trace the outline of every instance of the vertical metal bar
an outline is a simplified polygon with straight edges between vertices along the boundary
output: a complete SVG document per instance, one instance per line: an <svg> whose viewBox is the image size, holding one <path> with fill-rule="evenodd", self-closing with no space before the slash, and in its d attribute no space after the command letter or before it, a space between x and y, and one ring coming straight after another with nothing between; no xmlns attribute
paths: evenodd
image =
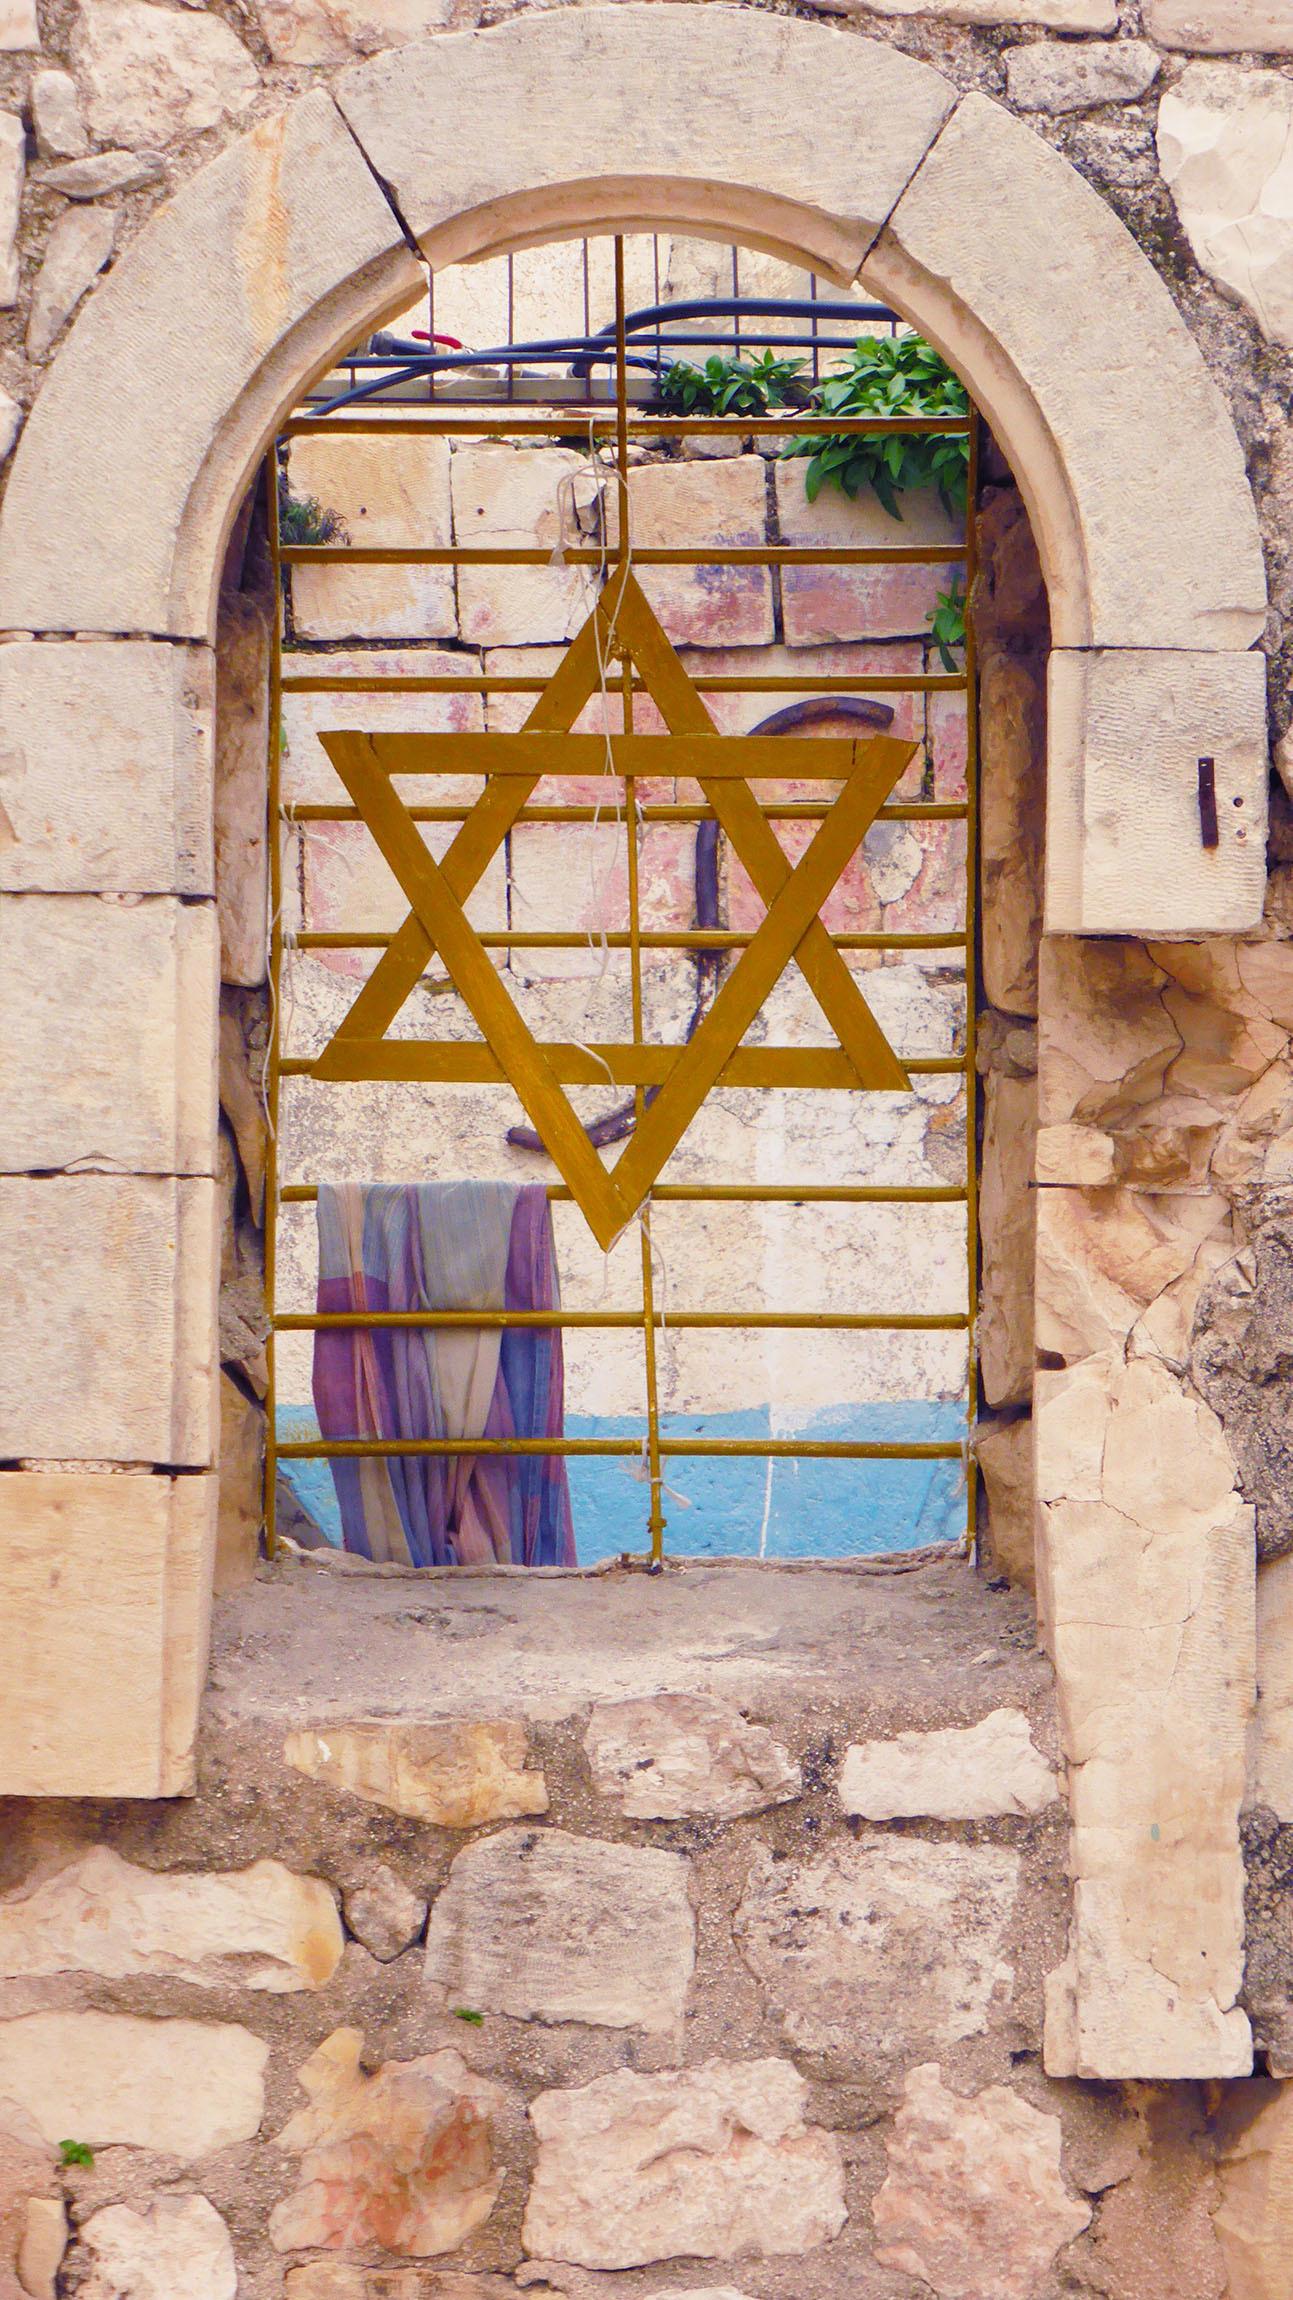
<svg viewBox="0 0 1293 2300"><path fill-rule="evenodd" d="M740 294L739 275L739 258L737 246L733 244L730 251L731 257L732 292L734 300L739 301ZM733 316L733 332L734 336L733 355L739 361L742 347L740 314L738 309Z"/></svg>
<svg viewBox="0 0 1293 2300"><path fill-rule="evenodd" d="M819 322L814 312L811 323L813 342L811 360L812 378L815 385L820 381L820 352L818 346ZM815 304L818 299L818 277L814 272L810 277L810 300Z"/></svg>
<svg viewBox="0 0 1293 2300"><path fill-rule="evenodd" d="M968 1309L967 1424L967 1544L970 1557L977 1562L977 1463L974 1447L978 1407L977 1323L979 1296L979 1253L977 1111L977 1003L979 976L978 833L978 710L977 665L973 616L974 587L977 570L977 521L980 450L980 417L971 403L966 495L965 648L967 734L966 895L966 1193Z"/></svg>
<svg viewBox="0 0 1293 2300"><path fill-rule="evenodd" d="M428 292L428 331L430 340L428 348L433 355L435 351L435 283L433 266L428 265L427 270ZM434 401L436 394L436 374L433 367L428 372L427 382L428 400Z"/></svg>
<svg viewBox="0 0 1293 2300"><path fill-rule="evenodd" d="M649 1191L638 1213L641 1255L649 1492L649 1534L652 1566L658 1568L662 1562L664 1526L651 1219L651 1200ZM627 387L624 255L623 237L615 236L615 280L617 447L620 515L618 561L623 566L630 550L627 450ZM644 1043L638 837L639 827L635 780L630 774L624 784L633 1044ZM621 654L623 732L633 733L633 660L627 650ZM646 1108L645 1091L638 1085L634 1091L635 1125L640 1125Z"/></svg>
<svg viewBox="0 0 1293 2300"><path fill-rule="evenodd" d="M270 928L269 976L270 988L269 1036L264 1077L267 1129L264 1213L264 1279L269 1322L266 1340L266 1419L264 1517L267 1556L274 1558L277 1548L276 1504L277 1484L277 1398L275 1329L277 1237L280 1200L279 1167L279 1116L283 889L281 795L282 639L284 611L276 441L271 441L264 464L267 529L273 588L273 609L270 664L267 792Z"/></svg>
<svg viewBox="0 0 1293 2300"><path fill-rule="evenodd" d="M507 328L506 339L509 346L516 341L515 316L515 296L514 255L509 252L506 259L507 303ZM515 364L509 361L507 368L507 387L506 396L509 401L515 399Z"/></svg>

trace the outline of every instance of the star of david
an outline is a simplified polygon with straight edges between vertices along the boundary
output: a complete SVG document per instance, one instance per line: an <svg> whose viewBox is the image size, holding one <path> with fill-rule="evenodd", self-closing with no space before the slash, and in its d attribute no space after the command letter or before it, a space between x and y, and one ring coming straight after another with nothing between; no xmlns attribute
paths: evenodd
<svg viewBox="0 0 1293 2300"><path fill-rule="evenodd" d="M817 1083L832 1059L821 1050L743 1049L741 1042L777 980L794 960L835 1032L846 1083L870 1090L908 1091L910 1083L818 913L915 751L915 744L879 735L864 740L723 737L630 570L616 569L521 730L514 735L324 733L323 747L413 907L310 1074L321 1080L503 1078L510 1082L601 1246L608 1249L646 1197L715 1083ZM686 1046L579 1047L535 1040L465 913L466 901L544 775L605 770L608 738L569 732L615 653L628 654L669 733L610 736L611 765L617 774L694 778L766 907L764 917ZM485 1046L445 1046L385 1036L436 952L482 1031ZM391 778L410 773L484 773L485 786L442 860L432 858ZM800 861L792 865L758 803L751 781L797 774L843 784ZM604 1167L563 1089L567 1084L603 1083L657 1086L616 1166Z"/></svg>

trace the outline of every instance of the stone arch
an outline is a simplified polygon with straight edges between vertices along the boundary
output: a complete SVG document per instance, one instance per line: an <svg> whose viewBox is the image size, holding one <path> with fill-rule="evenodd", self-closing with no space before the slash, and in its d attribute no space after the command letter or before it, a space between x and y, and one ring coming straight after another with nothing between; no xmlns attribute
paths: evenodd
<svg viewBox="0 0 1293 2300"><path fill-rule="evenodd" d="M1052 931L1166 936L1243 930L1261 915L1265 777L1262 553L1239 445L1224 404L1168 292L1117 219L1061 158L999 107L880 42L749 10L631 4L553 12L389 52L310 90L209 162L146 226L90 298L53 365L22 437L0 519L0 741L20 763L15 839L0 854L0 885L34 894L32 973L65 1056L58 1074L9 1125L8 1210L44 1279L45 1326L13 1367L1 1454L25 1466L0 1479L0 1559L22 1654L0 1711L0 1790L30 1794L169 1796L192 1788L194 1728L204 1669L215 1460L215 942L210 817L212 637L222 547L249 476L284 412L343 345L413 300L422 255L441 265L556 236L659 224L767 247L844 281L862 277L940 344L986 409L1020 479L1041 548L1053 615L1047 922ZM1230 1808L1208 1816L1209 1899L1187 1970L1159 1983L1118 1864L1119 1781L1136 1770L1135 1732L1105 1766L1086 1826L1104 1861L1055 2015L1052 2066L1091 2075L1226 2076L1243 2067L1248 2025L1233 2008L1241 1867ZM1251 1635L1232 1586L1185 1689L1160 1701L1154 1731L1171 1751L1174 1701L1202 1703L1221 1740L1241 1744L1252 1693ZM1215 760L1221 841L1200 842L1197 768ZM1190 1898L1199 1848L1182 1822L1165 1889ZM1124 2050L1119 2006L1152 1976L1152 2018ZM139 897L111 918L77 921L79 895ZM57 961L63 945L95 952L93 973ZM119 1715L105 1734L103 1689L112 1672ZM2 995L27 997L21 962Z"/></svg>

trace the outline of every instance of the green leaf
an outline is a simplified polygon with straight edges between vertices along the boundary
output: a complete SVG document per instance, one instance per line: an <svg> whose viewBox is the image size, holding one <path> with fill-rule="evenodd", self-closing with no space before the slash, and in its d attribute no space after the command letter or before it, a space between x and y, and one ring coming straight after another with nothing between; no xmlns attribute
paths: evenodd
<svg viewBox="0 0 1293 2300"><path fill-rule="evenodd" d="M479 2011L463 2007L451 2008L453 2017L468 2025L477 2026L483 2025L484 2015Z"/></svg>
<svg viewBox="0 0 1293 2300"><path fill-rule="evenodd" d="M93 2150L86 2144L75 2140L65 2139L58 2144L62 2163L65 2168L74 2167L93 2168L95 2159Z"/></svg>

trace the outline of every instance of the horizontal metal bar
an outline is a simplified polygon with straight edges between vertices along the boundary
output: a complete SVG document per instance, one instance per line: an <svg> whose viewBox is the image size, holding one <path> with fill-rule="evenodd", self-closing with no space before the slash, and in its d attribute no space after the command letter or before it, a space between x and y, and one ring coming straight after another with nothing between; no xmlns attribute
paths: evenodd
<svg viewBox="0 0 1293 2300"><path fill-rule="evenodd" d="M632 559L634 566L730 566L734 567L932 565L958 564L966 557L964 545L820 546L796 545L732 546L712 545L665 547L633 546ZM281 546L280 563L300 567L336 565L366 566L551 567L554 563L552 546L393 546L324 544ZM601 568L608 563L608 549L571 545L562 547L561 564Z"/></svg>
<svg viewBox="0 0 1293 2300"><path fill-rule="evenodd" d="M875 810L874 821L912 821L966 819L969 810L965 801L923 802L889 803ZM358 807L310 802L287 806L281 811L290 822L358 822L366 819ZM608 820L608 810L623 802L619 794L608 789L607 800L599 806L585 803L577 809L556 807L545 812L558 820ZM830 772L829 763L820 777L801 772L795 775L792 762L781 779L756 764L748 771L754 780L831 781L841 779ZM464 807L445 812L410 806L406 809L412 820L464 820L471 810ZM556 780L560 771L589 780L576 765L567 770L546 770L544 779ZM785 802L817 808L822 813L830 812L832 801ZM606 775L608 785L615 785L623 778L618 773ZM723 780L745 779L746 771L743 766L737 776L724 775ZM393 773L431 772L401 767ZM685 776L673 778L663 769L664 779L699 779ZM647 779L653 770L644 770L640 779ZM469 773L480 771L469 765L463 771ZM505 774L514 775L521 770L504 769ZM449 767L434 771L452 773L456 771ZM497 739L486 736L485 743Z"/></svg>
<svg viewBox="0 0 1293 2300"><path fill-rule="evenodd" d="M290 418L281 428L280 438L331 433L353 435L428 433L470 437L500 435L509 438L614 435L618 418L613 403L554 405L537 421L519 414L520 402L498 415L469 413L459 401L453 414L439 412L409 416L345 415ZM751 416L675 415L628 415L628 436L678 437L701 433L708 435L806 437L820 435L969 436L970 418L951 416L834 416L795 409L780 415Z"/></svg>
<svg viewBox="0 0 1293 2300"><path fill-rule="evenodd" d="M751 676L690 674L694 686L701 692L867 695L881 693L965 692L967 683L964 673L882 674L866 670L856 674ZM551 684L551 673L547 677L494 674L388 674L376 672L370 677L354 674L334 675L284 674L280 684L282 693L421 693L538 694ZM636 678L631 685L635 696L648 693L646 682ZM292 653L308 656L309 650L295 648ZM623 693L623 682L616 680L616 692ZM331 658L321 654L313 659L326 661ZM411 650L401 641L400 652Z"/></svg>
<svg viewBox="0 0 1293 2300"><path fill-rule="evenodd" d="M471 1309L382 1312L365 1310L325 1313L279 1313L271 1320L277 1331L463 1328L469 1330L552 1329L641 1330L646 1322L646 1311L512 1311ZM680 1312L652 1311L652 1325L662 1330L909 1331L965 1331L969 1326L965 1313L878 1315L858 1313Z"/></svg>
<svg viewBox="0 0 1293 2300"><path fill-rule="evenodd" d="M333 1039L327 1069L319 1068L324 1056L281 1058L279 1076L307 1076L326 1084L386 1082L515 1085L490 1047L483 1042L404 1039ZM763 1086L786 1090L859 1091L859 1080L848 1056L836 1048L739 1047L721 1070L716 1084L729 1088ZM562 1085L625 1086L664 1084L686 1049L677 1046L589 1044L539 1041L550 1074ZM909 1075L940 1075L964 1073L964 1057L899 1057Z"/></svg>
<svg viewBox="0 0 1293 2300"><path fill-rule="evenodd" d="M652 1203L834 1204L963 1203L968 1195L965 1185L918 1186L788 1183L777 1184L656 1184L650 1193ZM318 1184L286 1184L278 1191L279 1203L315 1203L318 1195ZM574 1194L566 1184L547 1184L544 1191L550 1203L572 1203Z"/></svg>
<svg viewBox="0 0 1293 2300"><path fill-rule="evenodd" d="M528 932L480 931L476 937L485 948L549 950L630 949L634 939L630 931L614 930L594 934L536 930ZM970 938L966 931L945 934L843 933L830 936L835 948L845 951L966 949ZM757 931L707 930L641 930L636 938L640 948L684 951L726 950L747 947ZM395 939L390 933L303 930L290 938L298 949L384 949Z"/></svg>
<svg viewBox="0 0 1293 2300"><path fill-rule="evenodd" d="M521 824L607 824L615 819L615 803L609 799L599 804L525 806L510 818L512 829ZM715 820L713 809L705 803L653 801L635 807L640 822L698 823ZM964 801L891 807L878 809L875 820L960 819L968 814ZM832 801L767 801L759 808L767 821L821 820L831 811ZM334 808L305 803L280 810L290 823L318 821L357 822L364 819L358 808ZM407 810L414 821L433 823L463 823L472 811L468 806L412 806Z"/></svg>
<svg viewBox="0 0 1293 2300"><path fill-rule="evenodd" d="M394 1440L332 1440L279 1442L274 1449L280 1459L383 1458L502 1455L521 1456L605 1456L638 1459L644 1440L600 1439L494 1440L474 1439ZM669 1458L706 1457L741 1457L798 1459L963 1460L965 1448L953 1442L897 1444L834 1441L744 1440L678 1440L661 1437L658 1451Z"/></svg>

